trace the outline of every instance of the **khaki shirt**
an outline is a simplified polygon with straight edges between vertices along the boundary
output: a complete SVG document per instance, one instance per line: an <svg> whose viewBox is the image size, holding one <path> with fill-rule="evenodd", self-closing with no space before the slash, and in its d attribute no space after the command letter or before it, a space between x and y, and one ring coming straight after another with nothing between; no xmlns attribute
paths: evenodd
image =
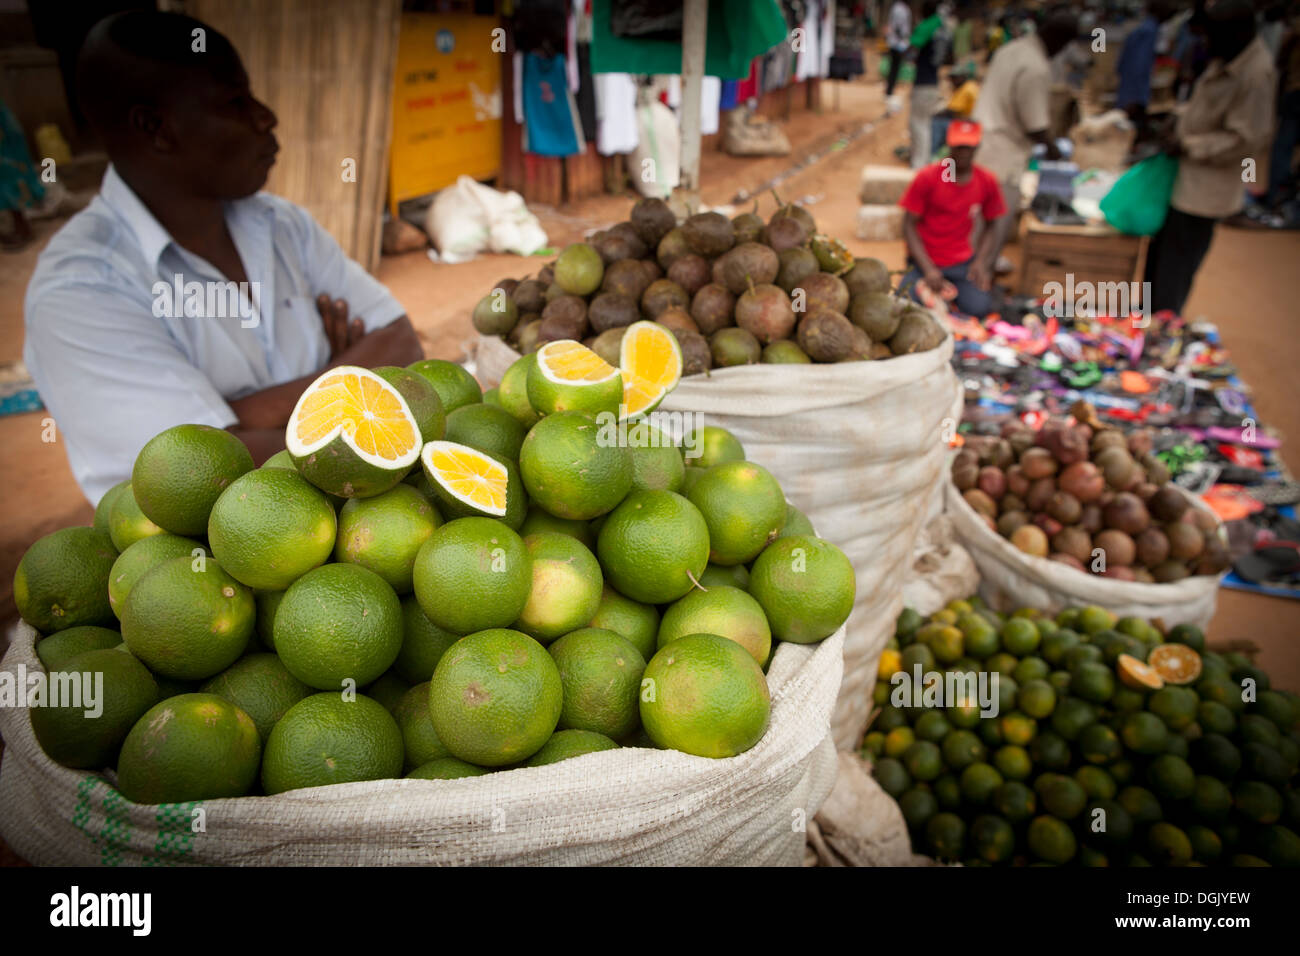
<svg viewBox="0 0 1300 956"><path fill-rule="evenodd" d="M1276 75L1266 46L1257 36L1236 58L1226 64L1219 60L1212 61L1196 84L1187 103L1177 119L1177 137L1183 149L1171 202L1173 208L1188 214L1217 219L1234 214L1242 208L1244 200L1243 160L1254 159L1255 183L1267 180L1267 160L1273 133Z"/></svg>
<svg viewBox="0 0 1300 956"><path fill-rule="evenodd" d="M1050 123L1051 68L1043 43L1037 35L1030 34L1007 43L994 54L971 119L982 125L982 142L974 158L975 163L991 170L1000 182L1017 184L1028 163L1034 143L1026 134L1049 129Z"/></svg>

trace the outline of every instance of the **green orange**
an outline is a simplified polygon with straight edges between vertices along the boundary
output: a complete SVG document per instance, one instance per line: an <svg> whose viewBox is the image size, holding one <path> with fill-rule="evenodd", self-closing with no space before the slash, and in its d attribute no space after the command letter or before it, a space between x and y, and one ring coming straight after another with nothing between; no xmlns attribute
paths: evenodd
<svg viewBox="0 0 1300 956"><path fill-rule="evenodd" d="M213 555L223 568L244 584L262 590L283 590L304 574L328 560L334 548L337 525L336 513L323 493L295 472L278 468L263 468L246 473L230 485L214 505L208 524L208 538Z"/></svg>
<svg viewBox="0 0 1300 956"><path fill-rule="evenodd" d="M531 560L532 576L529 597L513 627L545 644L587 624L599 608L603 586L603 577L600 566L592 552L572 536L551 532L539 532L524 538L523 542Z"/></svg>
<svg viewBox="0 0 1300 956"><path fill-rule="evenodd" d="M452 755L481 766L501 766L522 760L539 751L554 731L562 709L563 691L559 670L545 648L522 632L496 627L471 634L454 644L442 657L430 682L430 715L436 732Z"/></svg>
<svg viewBox="0 0 1300 956"><path fill-rule="evenodd" d="M753 560L768 544L776 539L784 525L787 507L780 484L765 468L748 461L731 461L712 466L695 483L687 496L704 517L710 535L710 559L714 564L729 565L744 564Z"/></svg>
<svg viewBox="0 0 1300 956"><path fill-rule="evenodd" d="M312 687L324 690L351 688L366 686L385 672L395 662L402 645L403 627L400 603L392 588L373 572L353 564L329 564L307 573L288 588L275 616L275 649L292 675Z"/></svg>
<svg viewBox="0 0 1300 956"><path fill-rule="evenodd" d="M400 699L391 712L402 734L404 746L404 766L408 772L424 765L433 760L450 756L450 752L442 743L433 727L429 712L429 682L425 681L410 688Z"/></svg>
<svg viewBox="0 0 1300 956"><path fill-rule="evenodd" d="M831 543L817 537L797 535L778 539L764 549L752 566L749 589L766 613L776 639L798 643L815 643L833 634L847 619L852 609L856 593L856 582L852 566L842 551Z"/></svg>
<svg viewBox="0 0 1300 956"><path fill-rule="evenodd" d="M469 446L496 457L518 461L526 430L516 419L503 409L484 404L473 404L460 407L447 416L445 440Z"/></svg>
<svg viewBox="0 0 1300 956"><path fill-rule="evenodd" d="M632 463L629 451L607 435L594 419L577 412L563 412L549 415L530 430L520 450L519 464L524 484L531 498L544 509L561 518L585 520L610 512L625 498L632 485Z"/></svg>
<svg viewBox="0 0 1300 956"><path fill-rule="evenodd" d="M740 441L728 430L715 426L703 426L690 435L683 443L682 451L686 466L708 468L724 462L745 460L745 451Z"/></svg>
<svg viewBox="0 0 1300 956"><path fill-rule="evenodd" d="M401 773L404 753L402 733L393 717L378 703L364 694L348 700L336 692L312 694L294 705L275 726L267 742L262 763L262 784L268 796L301 788L398 777Z"/></svg>
<svg viewBox="0 0 1300 956"><path fill-rule="evenodd" d="M644 658L631 643L614 632L595 628L583 628L564 635L547 649L558 668L564 697L557 728L593 731L614 739L621 739L634 731L640 724L638 699L646 663Z"/></svg>
<svg viewBox="0 0 1300 956"><path fill-rule="evenodd" d="M159 527L176 535L201 535L206 532L209 514L216 501L230 483L255 467L249 449L232 432L206 425L182 424L165 430L147 442L135 460L131 480L134 496L144 514Z"/></svg>
<svg viewBox="0 0 1300 956"><path fill-rule="evenodd" d="M413 591L412 573L415 557L423 543L442 522L440 512L418 491L409 485L399 484L388 491L373 497L347 500L339 514L334 553L335 561L355 564L377 573L399 596Z"/></svg>
<svg viewBox="0 0 1300 956"><path fill-rule="evenodd" d="M699 756L723 759L746 751L758 743L766 730L771 708L770 696L763 672L750 654L736 642L712 634L696 634L677 639L661 648L645 667L640 704L641 720L651 739L658 745Z"/></svg>
<svg viewBox="0 0 1300 956"><path fill-rule="evenodd" d="M262 749L256 725L248 715L230 702L213 694L191 693L167 698L144 713L126 737L117 763L118 788L127 799L140 804L178 803L242 796L251 790L256 780Z"/></svg>
<svg viewBox="0 0 1300 956"><path fill-rule="evenodd" d="M112 567L108 584L109 601L114 611L120 618L125 600L131 589L138 580L155 567L168 560L185 556L193 556L195 551L207 556L207 550L197 540L167 533L147 537L135 542L119 555Z"/></svg>
<svg viewBox="0 0 1300 956"><path fill-rule="evenodd" d="M521 537L503 523L484 517L466 517L449 522L434 531L417 553L413 575L415 595L426 616L437 626L452 633L465 634L487 629L504 627L516 621L528 600L532 585L532 561Z"/></svg>
<svg viewBox="0 0 1300 956"><path fill-rule="evenodd" d="M708 528L698 509L685 498L673 492L657 490L633 491L606 519L598 534L597 553L607 581L623 595L646 604L663 604L677 600L691 589L708 564L709 548Z"/></svg>
<svg viewBox="0 0 1300 956"><path fill-rule="evenodd" d="M292 675L276 655L269 653L253 653L241 658L228 668L202 685L198 690L223 698L236 706L252 719L264 745L274 725L292 706L312 692L310 687Z"/></svg>
<svg viewBox="0 0 1300 956"><path fill-rule="evenodd" d="M428 681L445 651L461 637L432 623L423 611L414 595L409 595L401 599L402 627L402 645L393 668L401 678L412 683Z"/></svg>
<svg viewBox="0 0 1300 956"><path fill-rule="evenodd" d="M129 484L114 499L109 516L109 531L114 547L121 552L135 542L145 537L163 533L163 529L147 517L141 509Z"/></svg>
<svg viewBox="0 0 1300 956"><path fill-rule="evenodd" d="M447 425L447 415L439 395L428 379L408 369L395 366L374 367L374 372L395 387L401 393L417 423L422 441L427 442L443 438Z"/></svg>
<svg viewBox="0 0 1300 956"><path fill-rule="evenodd" d="M430 383L438 394L445 413L449 414L459 408L471 404L481 402L482 398L481 388L471 374L461 366L449 361L437 359L428 359L416 362L407 367L411 371L419 374Z"/></svg>
<svg viewBox="0 0 1300 956"><path fill-rule="evenodd" d="M89 527L63 528L44 536L30 546L18 564L13 581L13 596L19 615L36 629L46 634L81 625L110 625L116 620L109 598L109 579L118 554L108 536Z"/></svg>
<svg viewBox="0 0 1300 956"><path fill-rule="evenodd" d="M124 602L121 623L123 638L127 648L156 674L183 680L195 680L210 677L224 670L243 654L254 631L256 611L253 592L226 572L215 560L205 559L196 564L196 560L186 556L168 560L149 571L137 582Z"/></svg>
<svg viewBox="0 0 1300 956"><path fill-rule="evenodd" d="M120 746L140 716L158 701L158 684L143 664L132 656L113 649L99 649L85 652L52 669L41 705L30 707L32 728L38 742L49 757L62 765L80 769L98 770L115 764Z"/></svg>
<svg viewBox="0 0 1300 956"><path fill-rule="evenodd" d="M752 596L739 588L723 586L691 591L667 608L660 623L656 646L661 648L673 641L691 634L706 633L721 636L739 643L760 666L766 663L771 653L771 631L762 608Z"/></svg>
<svg viewBox="0 0 1300 956"><path fill-rule="evenodd" d="M653 605L639 602L623 596L607 584L602 589L600 604L587 626L613 631L626 639L648 660L656 652L660 615Z"/></svg>
<svg viewBox="0 0 1300 956"><path fill-rule="evenodd" d="M557 730L540 750L526 761L525 766L532 767L544 766L587 754L620 748L617 742L598 732L576 729Z"/></svg>

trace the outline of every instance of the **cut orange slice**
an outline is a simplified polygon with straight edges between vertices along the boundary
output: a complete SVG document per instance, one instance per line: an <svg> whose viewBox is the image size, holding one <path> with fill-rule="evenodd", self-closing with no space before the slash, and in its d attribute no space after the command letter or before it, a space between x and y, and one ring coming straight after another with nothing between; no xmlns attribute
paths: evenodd
<svg viewBox="0 0 1300 956"><path fill-rule="evenodd" d="M682 358L680 346L674 334L667 328L654 322L640 321L629 326L622 340L620 352L620 363L623 379L623 418L634 418L652 412L678 384L682 373Z"/></svg>
<svg viewBox="0 0 1300 956"><path fill-rule="evenodd" d="M580 411L594 416L604 412L616 413L623 394L622 377L620 371L607 363L595 352L575 340L557 340L541 347L536 354L536 365L528 371L527 392L529 401L538 413L547 414L564 411Z"/></svg>
<svg viewBox="0 0 1300 956"><path fill-rule="evenodd" d="M1131 688L1144 691L1151 691L1158 690L1164 686L1165 681L1155 669L1137 658L1127 654L1120 654L1117 660L1117 667L1121 681Z"/></svg>
<svg viewBox="0 0 1300 956"><path fill-rule="evenodd" d="M342 366L323 373L301 395L286 426L286 447L301 474L323 490L346 497L364 497L381 493L396 484L417 461L422 443L418 422L398 389L370 370L351 366Z"/></svg>
<svg viewBox="0 0 1300 956"><path fill-rule="evenodd" d="M1153 648L1148 656L1148 663L1166 683L1180 685L1189 684L1198 679L1202 671L1202 661L1200 655L1191 647L1175 643L1165 643Z"/></svg>
<svg viewBox="0 0 1300 956"><path fill-rule="evenodd" d="M427 476L441 499L449 497L472 513L503 518L507 513L509 477L506 466L482 452L464 445L442 440L427 443L421 454L421 461Z"/></svg>

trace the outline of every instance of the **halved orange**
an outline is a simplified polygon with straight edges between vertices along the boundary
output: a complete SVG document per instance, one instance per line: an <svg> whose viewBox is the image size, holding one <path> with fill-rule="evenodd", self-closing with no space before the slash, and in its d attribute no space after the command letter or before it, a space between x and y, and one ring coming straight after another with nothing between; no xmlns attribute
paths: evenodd
<svg viewBox="0 0 1300 956"><path fill-rule="evenodd" d="M369 369L341 365L322 374L301 394L286 427L285 446L302 476L323 490L344 497L368 497L384 492L398 483L418 460L422 442L417 420L399 390Z"/></svg>
<svg viewBox="0 0 1300 956"><path fill-rule="evenodd" d="M682 371L682 357L680 347L674 334L666 327L650 321L639 321L629 326L622 340L620 352L620 363L623 379L622 418L633 418L647 414L655 409L667 394L673 390L679 382Z"/></svg>
<svg viewBox="0 0 1300 956"><path fill-rule="evenodd" d="M448 497L474 514L503 518L507 512L509 477L506 466L483 452L457 443L439 440L427 443L421 454L421 461L426 474L438 497L445 502Z"/></svg>
<svg viewBox="0 0 1300 956"><path fill-rule="evenodd" d="M1131 688L1144 691L1151 691L1158 690L1164 686L1165 681L1155 669L1134 656L1126 654L1120 654L1117 659L1117 668L1121 681Z"/></svg>
<svg viewBox="0 0 1300 956"><path fill-rule="evenodd" d="M595 416L603 412L617 413L623 394L622 376L619 370L610 365L595 352L575 340L557 340L541 347L536 354L536 364L528 370L527 391L529 402L537 412L544 415L565 411L576 411Z"/></svg>
<svg viewBox="0 0 1300 956"><path fill-rule="evenodd" d="M1200 656L1192 647L1175 643L1168 643L1155 646L1148 656L1148 663L1166 683L1180 685L1189 684L1198 679L1202 671L1202 661Z"/></svg>

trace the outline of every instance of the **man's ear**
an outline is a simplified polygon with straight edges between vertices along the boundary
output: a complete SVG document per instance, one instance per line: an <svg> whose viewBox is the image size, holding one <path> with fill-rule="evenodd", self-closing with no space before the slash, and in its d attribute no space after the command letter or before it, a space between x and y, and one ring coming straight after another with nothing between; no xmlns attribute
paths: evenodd
<svg viewBox="0 0 1300 956"><path fill-rule="evenodd" d="M169 153L174 151L176 144L175 138L158 109L152 105L138 104L131 107L128 112L127 124L133 135L143 139L155 151Z"/></svg>

